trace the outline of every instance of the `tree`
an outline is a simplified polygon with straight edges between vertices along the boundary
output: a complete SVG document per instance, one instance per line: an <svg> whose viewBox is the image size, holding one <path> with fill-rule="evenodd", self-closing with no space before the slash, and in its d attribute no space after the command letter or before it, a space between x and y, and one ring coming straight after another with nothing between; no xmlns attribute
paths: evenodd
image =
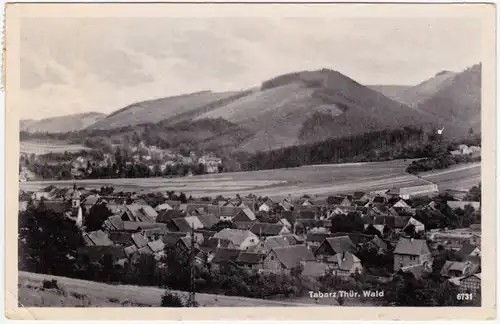
<svg viewBox="0 0 500 324"><path fill-rule="evenodd" d="M292 277L298 278L302 275L304 268L305 267L301 264L298 264L298 265L292 268L290 272L291 272Z"/></svg>
<svg viewBox="0 0 500 324"><path fill-rule="evenodd" d="M475 186L471 188L464 198L464 201L473 201L480 202L481 200L481 184L478 185L480 186Z"/></svg>
<svg viewBox="0 0 500 324"><path fill-rule="evenodd" d="M333 233L341 232L350 233L362 233L364 229L364 223L359 214L355 212L351 212L347 215L339 215L332 218L332 222L331 231Z"/></svg>
<svg viewBox="0 0 500 324"><path fill-rule="evenodd" d="M384 297L388 298L390 303L399 306L458 306L464 303L461 301L457 300L458 288L447 281L442 282L426 279L415 279L413 275L407 274L409 275L396 277L391 284L389 289L385 289L388 294Z"/></svg>
<svg viewBox="0 0 500 324"><path fill-rule="evenodd" d="M179 201L184 204L188 202L187 198L185 194L186 193L181 192L179 196Z"/></svg>
<svg viewBox="0 0 500 324"><path fill-rule="evenodd" d="M77 250L84 245L83 238L79 229L73 221L51 210L40 204L37 208L31 207L19 214L19 269L25 271L50 274L55 275L67 276L73 273L73 269L77 255Z"/></svg>
<svg viewBox="0 0 500 324"><path fill-rule="evenodd" d="M411 224L410 224L404 229L404 233L408 236L413 237L415 237L416 233L416 230L415 225Z"/></svg>
<svg viewBox="0 0 500 324"><path fill-rule="evenodd" d="M364 234L370 235L374 235L379 237L382 238L383 238L383 233L380 233L380 231L376 229L372 224L368 225L364 231Z"/></svg>
<svg viewBox="0 0 500 324"><path fill-rule="evenodd" d="M189 307L188 305L188 301L187 301L179 295L171 292L167 290L162 297L161 302L161 307Z"/></svg>
<svg viewBox="0 0 500 324"><path fill-rule="evenodd" d="M89 232L97 230L102 229L104 222L111 216L114 214L103 204L96 204L90 208L88 216L84 218L83 224L85 228L85 230Z"/></svg>

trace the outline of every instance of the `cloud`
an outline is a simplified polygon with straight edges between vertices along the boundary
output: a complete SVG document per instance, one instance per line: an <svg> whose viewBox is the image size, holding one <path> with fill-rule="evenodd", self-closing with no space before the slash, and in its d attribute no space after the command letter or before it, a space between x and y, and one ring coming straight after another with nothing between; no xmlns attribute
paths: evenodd
<svg viewBox="0 0 500 324"><path fill-rule="evenodd" d="M33 117L31 112L36 111L41 118L69 113L91 111L111 112L134 102L172 95L207 90L221 91L241 89L258 85L264 80L283 73L324 68L335 69L364 84L416 84L442 70L460 71L480 60L480 23L469 19L383 19L233 18L32 18L21 21L21 86L24 109L23 117Z"/></svg>

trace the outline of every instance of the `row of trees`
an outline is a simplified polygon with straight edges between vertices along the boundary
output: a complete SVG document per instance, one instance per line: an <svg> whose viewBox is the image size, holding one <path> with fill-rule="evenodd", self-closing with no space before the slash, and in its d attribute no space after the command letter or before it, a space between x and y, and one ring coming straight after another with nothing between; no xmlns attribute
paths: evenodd
<svg viewBox="0 0 500 324"><path fill-rule="evenodd" d="M442 153L437 156L421 159L414 161L408 166L406 170L408 173L415 174L422 172L429 171L436 169L444 169L457 164L464 163L478 162L482 160L480 156L473 157L475 156L462 155L458 155L454 156L446 152L447 153Z"/></svg>
<svg viewBox="0 0 500 324"><path fill-rule="evenodd" d="M238 158L244 170L254 170L297 167L304 165L334 163L380 161L431 156L443 147L439 142L426 140L422 128L404 127L403 129L378 131L347 137L332 139L313 144L294 146L267 152L259 152L253 155L239 153Z"/></svg>

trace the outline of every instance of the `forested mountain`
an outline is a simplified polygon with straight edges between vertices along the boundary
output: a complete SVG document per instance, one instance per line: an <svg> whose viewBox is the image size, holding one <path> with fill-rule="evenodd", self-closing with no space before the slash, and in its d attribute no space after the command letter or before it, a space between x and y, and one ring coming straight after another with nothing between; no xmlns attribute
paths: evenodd
<svg viewBox="0 0 500 324"><path fill-rule="evenodd" d="M33 133L38 132L61 133L65 132L82 130L104 118L107 115L97 112L91 112L87 113L75 114L37 120L29 119L20 121L20 130Z"/></svg>

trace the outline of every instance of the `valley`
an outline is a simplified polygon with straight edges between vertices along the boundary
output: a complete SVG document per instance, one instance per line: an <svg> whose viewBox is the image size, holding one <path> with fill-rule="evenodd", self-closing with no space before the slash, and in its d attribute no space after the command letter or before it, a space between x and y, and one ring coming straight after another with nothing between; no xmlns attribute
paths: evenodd
<svg viewBox="0 0 500 324"><path fill-rule="evenodd" d="M476 163L456 166L446 170L439 170L426 173L419 177L408 174L404 171L411 161L397 160L385 162L339 164L301 167L296 168L227 173L179 178L175 179L163 178L103 179L89 180L47 181L31 181L20 183L20 189L30 191L39 190L50 185L62 187L71 187L74 183L89 188L99 188L105 185L112 185L116 191L156 192L169 190L182 191L189 195L198 196L248 194L252 193L259 196L281 197L289 195L299 195L303 194L325 196L332 194L347 193L359 190L369 191L388 189L398 187L424 185L429 182L436 183L440 189L466 189L478 184L480 180L480 163Z"/></svg>

